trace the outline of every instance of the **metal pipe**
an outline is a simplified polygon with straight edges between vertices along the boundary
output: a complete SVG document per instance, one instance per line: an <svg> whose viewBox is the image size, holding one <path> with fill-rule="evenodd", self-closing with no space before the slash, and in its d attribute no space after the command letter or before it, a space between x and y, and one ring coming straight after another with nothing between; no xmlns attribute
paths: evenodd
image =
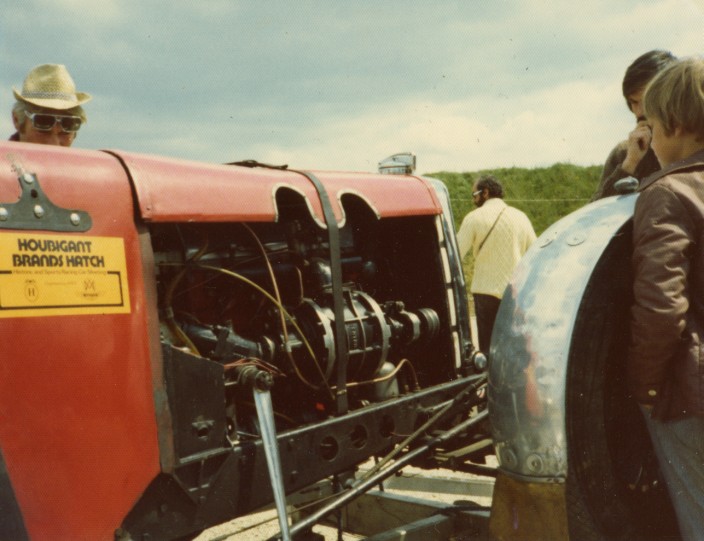
<svg viewBox="0 0 704 541"><path fill-rule="evenodd" d="M470 418L414 449L410 450L387 469L379 472L372 476L367 478L355 485L339 497L292 526L289 533L292 537L311 527L327 515L350 502L380 482L394 474L418 457L441 444L452 439L460 433L487 418L488 412L484 410L474 417ZM279 536L270 537L267 541L280 541L283 537Z"/></svg>
<svg viewBox="0 0 704 541"><path fill-rule="evenodd" d="M258 418L260 423L262 439L275 502L283 541L291 541L288 520L283 479L275 430L272 401L269 389L261 390L254 386L253 393Z"/></svg>
<svg viewBox="0 0 704 541"><path fill-rule="evenodd" d="M404 439L400 444L373 467L366 475L372 475L378 471L395 456L399 453L407 446L450 412L454 411L454 408L461 404L466 400L471 400L473 395L486 381L486 376L484 374L475 381L471 383L468 387L461 391L453 398L445 404L437 411L420 427Z"/></svg>

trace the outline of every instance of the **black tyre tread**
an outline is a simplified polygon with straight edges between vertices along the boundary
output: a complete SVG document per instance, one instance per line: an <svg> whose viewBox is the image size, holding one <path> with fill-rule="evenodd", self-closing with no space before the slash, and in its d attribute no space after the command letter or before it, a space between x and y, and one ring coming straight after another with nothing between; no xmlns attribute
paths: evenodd
<svg viewBox="0 0 704 541"><path fill-rule="evenodd" d="M628 346L632 280L630 274L631 226L629 222L611 243L596 266L583 297L573 334L568 367L566 402L568 453L568 475L567 484L568 522L571 541L608 541L678 539L671 506L665 490L644 494L629 490L627 486L640 464L652 462L652 448L637 406L627 397L625 379L625 360Z"/></svg>

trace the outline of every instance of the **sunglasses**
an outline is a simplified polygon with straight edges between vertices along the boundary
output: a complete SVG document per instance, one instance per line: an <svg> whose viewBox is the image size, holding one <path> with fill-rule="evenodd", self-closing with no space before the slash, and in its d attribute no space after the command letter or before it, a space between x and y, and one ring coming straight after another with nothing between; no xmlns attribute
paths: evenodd
<svg viewBox="0 0 704 541"><path fill-rule="evenodd" d="M25 114L31 121L34 128L39 131L51 131L57 123L59 123L64 133L74 133L78 131L82 124L82 120L79 116L62 115L58 115L43 113L35 113L25 112Z"/></svg>

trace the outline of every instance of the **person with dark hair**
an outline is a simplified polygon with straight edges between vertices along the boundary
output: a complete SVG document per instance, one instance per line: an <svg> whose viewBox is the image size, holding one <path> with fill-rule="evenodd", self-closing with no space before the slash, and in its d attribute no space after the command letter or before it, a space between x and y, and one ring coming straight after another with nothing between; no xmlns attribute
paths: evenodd
<svg viewBox="0 0 704 541"><path fill-rule="evenodd" d="M496 315L505 289L518 262L536 238L533 227L528 217L521 211L508 205L503 201L504 191L500 182L491 174L479 178L473 187L472 199L477 208L466 215L457 234L460 256L464 257L471 248L474 258L474 273L470 289L473 297L477 324L479 349L488 351Z"/></svg>
<svg viewBox="0 0 704 541"><path fill-rule="evenodd" d="M660 50L652 50L638 57L627 69L622 84L622 91L628 107L636 119L636 126L630 133L627 139L619 143L610 153L604 165L599 185L591 201L617 194L613 185L622 178L631 177L641 180L660 169L660 165L650 146L651 136L651 130L647 123L643 110L642 100L647 84L664 68L676 60L675 56L668 51Z"/></svg>

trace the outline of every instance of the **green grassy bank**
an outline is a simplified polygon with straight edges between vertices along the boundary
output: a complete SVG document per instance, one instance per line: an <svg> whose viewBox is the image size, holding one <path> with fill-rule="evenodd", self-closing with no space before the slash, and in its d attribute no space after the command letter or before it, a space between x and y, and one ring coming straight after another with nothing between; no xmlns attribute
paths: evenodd
<svg viewBox="0 0 704 541"><path fill-rule="evenodd" d="M601 166L590 166L586 167L559 163L549 167L528 169L522 168L508 168L459 173L447 172L439 172L426 175L439 179L447 186L450 194L457 229L466 213L474 209L471 196L473 183L483 174L494 174L505 188L505 201L510 205L520 209L525 212L533 224L535 231L539 235L550 225L559 219L587 203L596 189L601 171Z"/></svg>
<svg viewBox="0 0 704 541"><path fill-rule="evenodd" d="M471 195L474 182L483 174L494 174L504 186L505 195L504 199L508 204L524 211L531 221L538 236L549 226L561 218L588 203L598 184L602 166L590 166L586 167L559 163L549 167L528 169L522 168L507 168L464 173L440 172L424 175L439 179L446 185L450 194L456 229L458 229L464 216L474 208ZM472 256L468 253L463 263L468 293L472 275L473 263ZM470 309L473 313L473 302L469 294Z"/></svg>

